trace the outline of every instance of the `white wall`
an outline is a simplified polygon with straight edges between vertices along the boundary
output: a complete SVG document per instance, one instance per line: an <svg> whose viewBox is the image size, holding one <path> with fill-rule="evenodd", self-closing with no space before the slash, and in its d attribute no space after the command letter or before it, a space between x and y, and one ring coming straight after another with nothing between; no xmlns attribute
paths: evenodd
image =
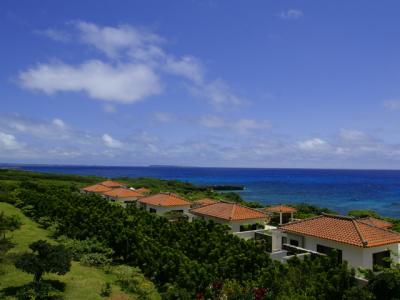
<svg viewBox="0 0 400 300"><path fill-rule="evenodd" d="M125 201L132 201L133 204L138 198L139 197L133 197L119 198L107 196L106 195L107 199L120 203L125 207L126 207L126 205Z"/></svg>
<svg viewBox="0 0 400 300"><path fill-rule="evenodd" d="M149 212L151 208L155 209L157 214L160 215L162 215L166 213L167 212L173 211L182 210L184 214L188 215L188 212L190 208L190 205L178 206L159 206L147 204L145 204L145 209ZM141 203L138 203L138 207L141 207Z"/></svg>
<svg viewBox="0 0 400 300"><path fill-rule="evenodd" d="M394 262L400 263L400 244L393 244L376 247L366 248L359 247L337 242L334 241L307 236L302 236L283 232L279 230L272 230L272 248L274 252L282 249L281 240L282 236L286 236L288 245L290 243L290 239L294 239L299 241L299 247L314 251L317 251L317 244L337 249L342 250L342 259L347 261L350 266L372 269L373 265L373 254L387 250L391 250L391 257Z"/></svg>

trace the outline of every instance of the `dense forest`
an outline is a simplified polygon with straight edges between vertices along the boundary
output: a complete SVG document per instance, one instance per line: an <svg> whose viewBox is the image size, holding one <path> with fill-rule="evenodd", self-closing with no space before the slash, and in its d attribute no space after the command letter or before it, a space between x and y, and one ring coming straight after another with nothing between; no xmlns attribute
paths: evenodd
<svg viewBox="0 0 400 300"><path fill-rule="evenodd" d="M0 201L8 202L22 210L25 214L49 230L70 251L73 258L101 268L110 266L127 265L138 267L145 276L154 283L163 299L351 299L400 299L400 268L387 269L378 274L366 273L365 276L370 279L367 285L359 285L355 277L355 271L333 257L308 257L303 260L292 259L286 265L271 260L262 241L244 240L230 234L225 226L210 222L199 221L189 222L183 219L176 222L170 222L166 219L132 207L125 209L114 203L109 202L97 195L88 195L80 192L79 187L103 180L103 178L44 174L12 170L0 170ZM175 192L189 199L197 199L205 196L245 203L236 193L219 193L207 188L196 187L188 183L144 178L134 179L123 178L118 180L123 181L134 187L148 187L154 192L164 191ZM317 213L322 210L305 204L299 211L304 215Z"/></svg>

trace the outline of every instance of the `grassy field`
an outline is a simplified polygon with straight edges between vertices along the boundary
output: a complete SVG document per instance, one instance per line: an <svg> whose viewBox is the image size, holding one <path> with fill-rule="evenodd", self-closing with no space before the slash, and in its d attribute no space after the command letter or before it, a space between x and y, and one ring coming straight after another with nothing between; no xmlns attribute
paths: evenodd
<svg viewBox="0 0 400 300"><path fill-rule="evenodd" d="M0 265L0 292L10 291L11 287L19 287L32 281L32 276L15 268L12 261L15 255L28 250L28 245L35 241L42 239L55 243L55 241L49 237L49 232L39 227L39 225L24 215L20 210L9 204L0 202L0 211L2 211L7 215L18 215L23 223L20 229L12 232L12 240L16 246L8 252L5 262ZM73 262L71 270L66 275L61 276L50 274L45 275L43 279L50 280L58 280L65 285L64 295L65 299L78 300L82 299L90 300L105 299L99 295L102 287L106 281L112 284L113 297L127 299L127 295L123 295L118 285L114 283L116 279L114 275L106 274L103 270L96 268L83 266L77 262ZM14 297L8 296L3 296L0 294L0 298L7 297L4 299L14 299ZM138 299L134 295L130 295L129 299Z"/></svg>

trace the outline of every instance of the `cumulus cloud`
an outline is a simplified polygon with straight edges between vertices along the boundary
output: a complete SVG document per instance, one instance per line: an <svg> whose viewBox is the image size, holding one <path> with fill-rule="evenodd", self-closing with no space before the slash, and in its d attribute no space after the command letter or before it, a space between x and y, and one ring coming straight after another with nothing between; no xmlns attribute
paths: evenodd
<svg viewBox="0 0 400 300"><path fill-rule="evenodd" d="M245 100L238 96L233 92L231 88L224 80L220 79L216 79L216 80L209 82L196 85L190 88L191 92L195 95L201 98L207 99L210 103L217 107L226 107L230 105L237 105L241 104L245 102Z"/></svg>
<svg viewBox="0 0 400 300"><path fill-rule="evenodd" d="M388 100L384 101L384 107L390 110L400 110L400 100Z"/></svg>
<svg viewBox="0 0 400 300"><path fill-rule="evenodd" d="M318 138L313 138L311 139L310 139L298 142L298 145L299 149L306 151L319 152L328 150L332 147L329 144L329 143L322 139Z"/></svg>
<svg viewBox="0 0 400 300"><path fill-rule="evenodd" d="M108 64L98 60L92 60L78 66L72 66L61 63L41 64L19 74L19 78L22 86L29 89L42 91L48 94L53 94L56 92L85 92L89 97L104 100L108 100L125 103L131 103L142 99L149 96L161 93L161 85L158 77L149 66L141 64L130 64L116 65Z"/></svg>
<svg viewBox="0 0 400 300"><path fill-rule="evenodd" d="M252 131L257 130L262 130L269 129L271 126L269 122L264 120L260 121L255 120L251 119L241 119L233 121L230 121L217 116L212 115L208 115L201 118L199 122L202 126L210 128L215 128L231 130L237 133L242 134L246 134Z"/></svg>
<svg viewBox="0 0 400 300"><path fill-rule="evenodd" d="M180 59L178 59L171 57L167 57L166 62L165 69L169 72L174 74L183 76L189 79L198 84L202 84L204 79L204 70L202 65L200 61L196 58L192 56L185 56Z"/></svg>
<svg viewBox="0 0 400 300"><path fill-rule="evenodd" d="M4 132L0 132L0 150L16 150L22 148L22 144L19 143L14 135L5 133Z"/></svg>
<svg viewBox="0 0 400 300"><path fill-rule="evenodd" d="M66 123L61 119L57 118L56 118L52 120L53 125L54 125L58 127L63 129L67 127Z"/></svg>
<svg viewBox="0 0 400 300"><path fill-rule="evenodd" d="M303 12L301 10L297 9L289 9L286 11L282 11L279 15L279 16L281 19L290 20L295 20L300 18L303 16Z"/></svg>
<svg viewBox="0 0 400 300"><path fill-rule="evenodd" d="M110 135L108 134L104 134L102 137L102 139L104 143L107 147L113 148L117 148L118 149L123 147L123 143L120 141L114 138Z"/></svg>
<svg viewBox="0 0 400 300"><path fill-rule="evenodd" d="M221 79L205 79L205 68L199 59L191 55L186 55L179 57L165 51L162 47L165 39L145 29L128 25L110 26L100 26L96 24L82 21L69 22L75 29L75 34L82 43L92 47L106 55L104 60L95 59L86 61L80 64L73 65L62 62L40 63L34 67L19 73L19 81L21 86L27 89L36 90L49 94L60 92L85 92L90 98L125 103L132 103L162 92L162 81L164 76L173 75L189 83L189 89L216 106L236 104L241 103L242 99L234 93L228 83ZM64 32L50 29L39 32L54 40L65 41Z"/></svg>
<svg viewBox="0 0 400 300"><path fill-rule="evenodd" d="M268 124L263 121L241 119L234 121L215 116L207 116L198 120L203 127L210 128L210 132L195 136L172 139L168 136L159 136L139 129L135 129L118 139L111 133L100 134L73 129L73 124L69 124L58 118L46 121L28 119L20 116L0 117L0 158L6 161L28 159L43 162L125 164L142 164L146 163L165 164L212 165L274 167L377 167L385 163L390 167L400 163L400 145L387 143L356 129L343 129L327 138L315 137L298 141L290 136L276 134L266 129ZM236 134L226 134L227 130L241 135L239 139Z"/></svg>
<svg viewBox="0 0 400 300"><path fill-rule="evenodd" d="M106 26L102 27L92 23L81 21L72 22L80 32L81 39L83 42L93 46L107 55L111 57L119 57L121 51L134 51L137 49L141 49L149 47L154 47L154 45L160 43L163 39L157 35L147 31L127 25L122 25L115 27Z"/></svg>

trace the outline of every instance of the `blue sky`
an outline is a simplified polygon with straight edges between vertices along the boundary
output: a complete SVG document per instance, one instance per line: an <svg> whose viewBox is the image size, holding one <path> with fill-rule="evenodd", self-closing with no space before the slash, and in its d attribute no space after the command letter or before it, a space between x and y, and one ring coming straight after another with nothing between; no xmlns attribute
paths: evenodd
<svg viewBox="0 0 400 300"><path fill-rule="evenodd" d="M0 113L0 162L117 165L166 164L200 166L350 168L400 168L400 120L400 20L398 16L400 5L397 1L193 1L4 1L0 3L1 64L0 73L1 106Z"/></svg>

